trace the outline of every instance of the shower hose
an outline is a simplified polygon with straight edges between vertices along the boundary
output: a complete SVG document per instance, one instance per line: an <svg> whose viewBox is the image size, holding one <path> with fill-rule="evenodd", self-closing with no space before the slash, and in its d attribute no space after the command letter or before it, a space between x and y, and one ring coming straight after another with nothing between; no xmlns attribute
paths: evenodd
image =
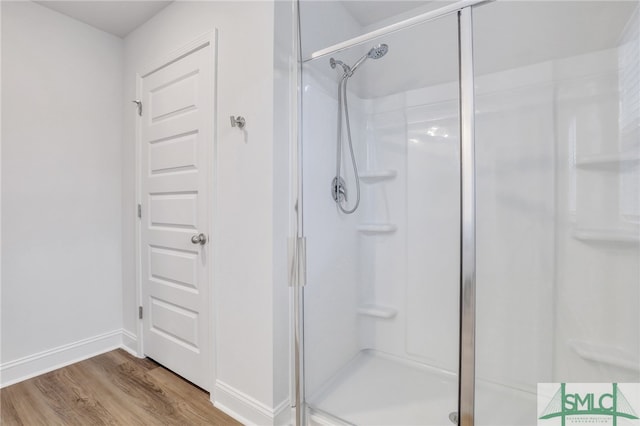
<svg viewBox="0 0 640 426"><path fill-rule="evenodd" d="M354 153L350 128L350 124L347 97L347 83L351 73L345 73L339 83L338 88L338 115L337 138L336 178L335 180L337 188L335 188L336 198L336 203L341 211L346 214L350 214L356 211L360 202L360 184L357 166ZM350 209L343 207L341 194L343 193L340 189L341 181L342 137L342 127L343 109L344 115L348 145L356 183L356 201L354 206ZM346 191L344 199L346 203Z"/></svg>

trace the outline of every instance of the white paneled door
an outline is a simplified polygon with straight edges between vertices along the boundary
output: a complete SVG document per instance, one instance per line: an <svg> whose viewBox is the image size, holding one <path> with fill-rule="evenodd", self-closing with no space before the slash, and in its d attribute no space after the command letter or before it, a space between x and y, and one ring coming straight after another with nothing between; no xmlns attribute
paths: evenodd
<svg viewBox="0 0 640 426"><path fill-rule="evenodd" d="M143 314L143 346L145 354L190 381L205 389L210 388L212 357L211 345L212 315L210 311L211 279L211 214L214 123L214 38L205 38L158 64L139 78L139 92L141 96L140 139L140 199L141 203L140 240L141 288Z"/></svg>

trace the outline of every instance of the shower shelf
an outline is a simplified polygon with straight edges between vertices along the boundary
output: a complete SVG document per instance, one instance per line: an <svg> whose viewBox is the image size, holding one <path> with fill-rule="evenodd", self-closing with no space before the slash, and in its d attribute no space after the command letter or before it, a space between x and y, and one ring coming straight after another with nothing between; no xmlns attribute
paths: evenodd
<svg viewBox="0 0 640 426"><path fill-rule="evenodd" d="M586 242L593 242L610 243L636 245L640 243L640 235L639 231L608 229L577 228L573 230L572 235L575 239Z"/></svg>
<svg viewBox="0 0 640 426"><path fill-rule="evenodd" d="M377 234L392 233L396 231L397 229L396 225L385 223L373 224L370 223L366 224L360 224L357 228L359 232L366 234Z"/></svg>
<svg viewBox="0 0 640 426"><path fill-rule="evenodd" d="M637 155L633 155L621 153L617 154L610 154L594 155L579 157L576 160L576 167L584 169L597 169L604 170L615 169L622 166L632 166L640 164L640 157Z"/></svg>
<svg viewBox="0 0 640 426"><path fill-rule="evenodd" d="M359 177L363 182L368 183L376 183L385 180L389 180L395 178L397 174L396 170L374 170L372 171L368 171L360 173Z"/></svg>
<svg viewBox="0 0 640 426"><path fill-rule="evenodd" d="M368 316L385 319L389 319L394 318L397 314L398 310L393 308L372 304L365 304L367 305L362 305L357 309L357 313L363 315Z"/></svg>

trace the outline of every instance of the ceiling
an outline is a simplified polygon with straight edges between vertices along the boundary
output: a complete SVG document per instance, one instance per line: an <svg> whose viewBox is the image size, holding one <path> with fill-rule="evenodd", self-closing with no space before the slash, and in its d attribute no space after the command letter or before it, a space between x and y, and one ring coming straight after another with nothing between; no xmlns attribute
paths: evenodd
<svg viewBox="0 0 640 426"><path fill-rule="evenodd" d="M153 0L132 0L128 1L110 0L73 0L69 1L47 0L41 0L36 3L119 37L123 38L136 28L144 23L172 2L172 0L157 1ZM363 27L371 26L393 16L401 15L417 8L423 8L427 5L431 5L432 9L444 0L380 0L372 1L342 0L341 2L353 18Z"/></svg>
<svg viewBox="0 0 640 426"><path fill-rule="evenodd" d="M118 1L105 0L101 1L35 1L39 4L116 36L123 38L136 28L144 23L171 3L173 1Z"/></svg>
<svg viewBox="0 0 640 426"><path fill-rule="evenodd" d="M621 33L634 15L634 9L639 8L637 1L510 1L496 1L474 10L474 61L475 75L479 76L551 61L558 72L562 72L562 60L619 46ZM456 16L452 14L442 18L386 35L331 55L351 65L365 54L374 44L385 43L389 45L388 55L377 61L370 61L359 70L349 87L361 98L376 98L420 88L455 82L458 77L458 30ZM306 67L321 82L328 82L324 89L331 93L335 91L335 82L339 74L329 66L329 57L322 57L307 63Z"/></svg>
<svg viewBox="0 0 640 426"><path fill-rule="evenodd" d="M382 0L373 2L369 1L347 0L343 0L342 3L344 7L359 24L364 27L370 26L390 17L402 14L419 7L425 6L427 4L437 2L424 0L411 0L407 1L403 0Z"/></svg>

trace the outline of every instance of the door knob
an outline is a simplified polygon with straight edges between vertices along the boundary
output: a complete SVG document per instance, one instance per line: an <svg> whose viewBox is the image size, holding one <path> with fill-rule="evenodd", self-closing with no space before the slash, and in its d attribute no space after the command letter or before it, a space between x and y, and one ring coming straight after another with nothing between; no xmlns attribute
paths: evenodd
<svg viewBox="0 0 640 426"><path fill-rule="evenodd" d="M198 244L202 245L206 244L207 240L207 237L202 233L198 234L191 237L191 242L194 244Z"/></svg>

